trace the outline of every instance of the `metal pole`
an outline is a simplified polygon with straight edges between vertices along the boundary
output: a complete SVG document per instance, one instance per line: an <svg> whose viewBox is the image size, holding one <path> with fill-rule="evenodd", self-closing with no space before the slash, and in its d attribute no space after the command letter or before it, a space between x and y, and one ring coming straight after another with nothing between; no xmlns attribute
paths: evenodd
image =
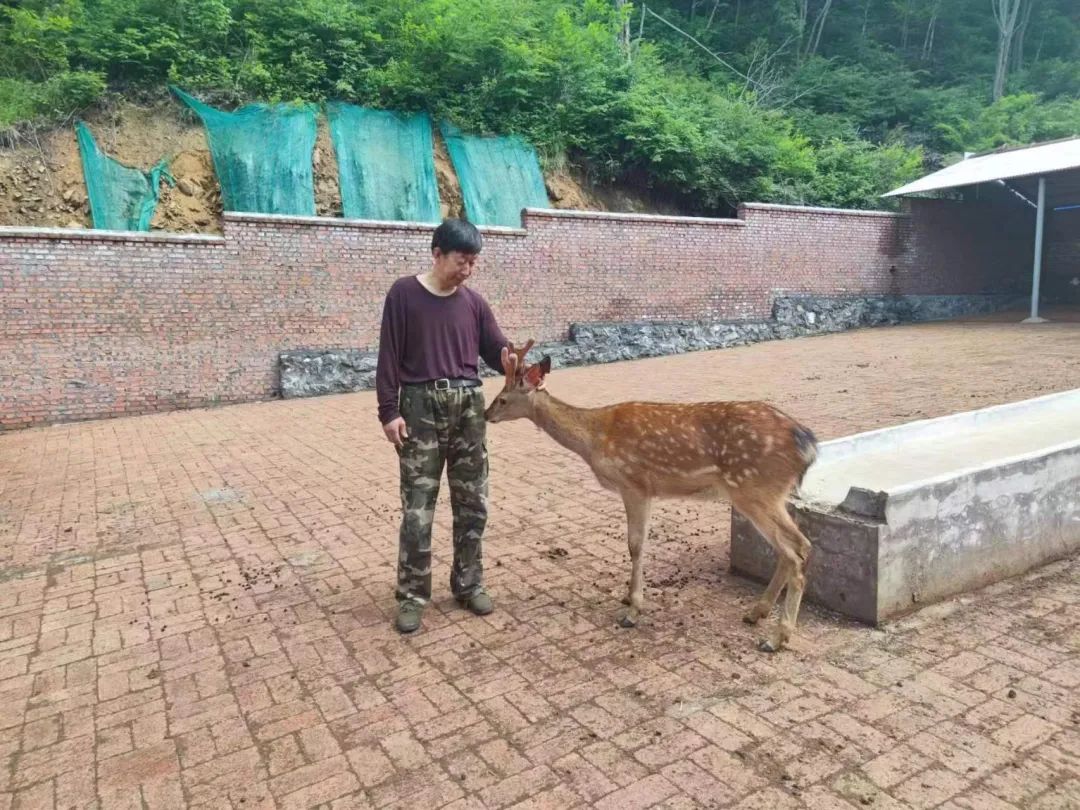
<svg viewBox="0 0 1080 810"><path fill-rule="evenodd" d="M1031 313L1029 318L1025 319L1023 323L1044 323L1046 319L1039 317L1039 300L1045 212L1045 177L1040 176L1038 184L1036 223L1031 302Z"/></svg>

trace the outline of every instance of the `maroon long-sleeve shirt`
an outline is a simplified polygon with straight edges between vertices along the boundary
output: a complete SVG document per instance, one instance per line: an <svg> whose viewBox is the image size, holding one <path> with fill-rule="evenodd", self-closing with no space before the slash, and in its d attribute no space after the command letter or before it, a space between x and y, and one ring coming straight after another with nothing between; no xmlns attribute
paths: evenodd
<svg viewBox="0 0 1080 810"><path fill-rule="evenodd" d="M497 370L501 368L501 350L507 343L488 304L478 293L464 286L447 296L439 296L426 289L415 276L397 279L387 294L383 309L376 377L379 420L384 425L399 416L398 401L400 385L407 383L417 383L446 378L478 379L478 358L482 357L488 365Z"/></svg>

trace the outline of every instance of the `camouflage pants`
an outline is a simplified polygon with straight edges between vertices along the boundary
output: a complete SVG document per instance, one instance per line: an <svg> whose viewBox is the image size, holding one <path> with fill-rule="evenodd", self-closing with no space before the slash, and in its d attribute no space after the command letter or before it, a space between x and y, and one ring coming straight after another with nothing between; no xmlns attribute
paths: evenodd
<svg viewBox="0 0 1080 810"><path fill-rule="evenodd" d="M431 534L442 469L446 465L453 515L453 562L450 580L451 591L456 598L466 599L482 587L483 570L481 541L487 518L488 480L488 461L485 440L484 400L481 387L437 390L415 386L403 386L400 400L400 412L406 423L408 438L399 452L403 516L399 538L399 556L396 593L399 599L410 598L425 602L431 599Z"/></svg>

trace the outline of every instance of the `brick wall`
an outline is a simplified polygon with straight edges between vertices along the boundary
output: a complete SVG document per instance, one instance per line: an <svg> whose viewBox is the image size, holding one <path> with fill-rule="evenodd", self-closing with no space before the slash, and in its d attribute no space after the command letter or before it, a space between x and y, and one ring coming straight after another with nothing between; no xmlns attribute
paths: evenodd
<svg viewBox="0 0 1080 810"><path fill-rule="evenodd" d="M914 199L909 201L911 212L911 260L918 268L920 292L1005 292L1030 293L1035 217L1031 210L1016 204L984 203L969 201Z"/></svg>
<svg viewBox="0 0 1080 810"><path fill-rule="evenodd" d="M394 278L426 268L430 226L227 214L222 237L0 228L0 429L270 397L277 391L277 354L284 349L365 348L376 343L382 297ZM474 285L488 297L506 333L516 339L558 340L574 321L766 318L776 292L839 295L895 293L922 294L998 292L1026 282L1030 258L1019 264L1011 257L1017 250L990 221L957 205L918 202L910 216L764 205L745 205L738 221L554 211L527 211L522 229L485 228L485 253Z"/></svg>
<svg viewBox="0 0 1080 810"><path fill-rule="evenodd" d="M1080 303L1080 285L1071 284L1073 280L1080 277L1080 208L1050 213L1045 234L1046 246L1044 264L1046 275L1045 281L1042 287L1048 296L1058 300L1073 303Z"/></svg>

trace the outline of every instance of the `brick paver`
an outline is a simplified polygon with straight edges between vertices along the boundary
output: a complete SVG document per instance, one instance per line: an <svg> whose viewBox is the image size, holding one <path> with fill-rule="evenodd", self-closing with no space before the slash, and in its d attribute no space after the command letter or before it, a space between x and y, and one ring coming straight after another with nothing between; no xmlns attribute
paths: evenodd
<svg viewBox="0 0 1080 810"><path fill-rule="evenodd" d="M666 501L656 508L646 567L648 615L636 630L619 630L613 620L629 573L621 503L596 485L582 463L524 422L491 427L493 508L486 548L488 577L499 610L480 619L454 607L447 590L449 511L443 502L437 518L437 598L420 635L402 639L390 628L397 524L396 459L376 425L371 393L59 426L0 436L0 807L384 807L841 808L1060 808L1080 806L1080 563L1074 559L937 606L876 631L807 606L793 650L769 658L738 618L760 588L727 574L728 510L723 504ZM1036 328L986 321L865 331L663 359L552 372L550 388L582 405L628 399L768 398L828 437L1080 385L1080 324L1059 322Z"/></svg>

